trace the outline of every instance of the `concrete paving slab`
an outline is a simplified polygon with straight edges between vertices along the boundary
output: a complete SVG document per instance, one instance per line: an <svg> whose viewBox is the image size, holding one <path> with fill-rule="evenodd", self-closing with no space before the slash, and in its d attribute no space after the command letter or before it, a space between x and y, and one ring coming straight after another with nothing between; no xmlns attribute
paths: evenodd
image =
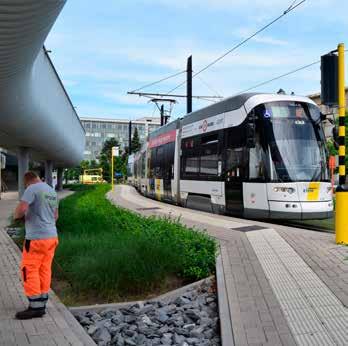
<svg viewBox="0 0 348 346"><path fill-rule="evenodd" d="M24 295L19 271L20 255L20 251L13 241L7 234L4 229L8 224L10 216L16 206L18 193L3 193L0 202L0 345L46 345L96 345L93 341L87 334L64 305L58 299L54 292L50 292L50 298L47 308L47 314L42 318L33 320L19 321L14 319L15 312L26 308L28 304L26 297ZM71 191L65 191L58 197L70 195Z"/></svg>

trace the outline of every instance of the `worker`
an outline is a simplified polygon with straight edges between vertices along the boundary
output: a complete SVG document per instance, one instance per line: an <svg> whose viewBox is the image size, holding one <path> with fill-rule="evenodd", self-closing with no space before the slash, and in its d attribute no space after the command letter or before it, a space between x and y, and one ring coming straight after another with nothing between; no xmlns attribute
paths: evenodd
<svg viewBox="0 0 348 346"><path fill-rule="evenodd" d="M15 210L14 219L25 219L25 237L22 254L21 269L24 291L29 301L29 305L27 309L16 313L16 319L28 319L41 317L45 314L51 282L51 268L55 250L58 244L56 221L58 218L58 202L56 192L47 184L41 181L38 175L34 172L28 171L24 176L24 180L25 190Z"/></svg>

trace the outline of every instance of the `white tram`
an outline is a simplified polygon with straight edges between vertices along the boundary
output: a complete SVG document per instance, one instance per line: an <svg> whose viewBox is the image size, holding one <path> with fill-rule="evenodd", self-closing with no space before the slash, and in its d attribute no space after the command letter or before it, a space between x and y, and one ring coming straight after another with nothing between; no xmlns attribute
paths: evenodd
<svg viewBox="0 0 348 346"><path fill-rule="evenodd" d="M283 95L248 93L229 98L197 111L191 113L164 126L150 134L147 141L131 160L131 183L145 196L191 208L217 213L264 219L315 219L331 217L333 212L332 192L328 174L325 138L322 126L322 115L314 102L306 97Z"/></svg>

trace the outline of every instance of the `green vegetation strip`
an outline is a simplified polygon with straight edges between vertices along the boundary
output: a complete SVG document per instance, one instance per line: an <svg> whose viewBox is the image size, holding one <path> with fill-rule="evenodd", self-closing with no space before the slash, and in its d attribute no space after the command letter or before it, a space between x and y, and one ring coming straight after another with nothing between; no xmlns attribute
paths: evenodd
<svg viewBox="0 0 348 346"><path fill-rule="evenodd" d="M60 243L56 253L56 260L65 278L71 285L73 294L87 296L91 294L96 294L100 297L108 300L123 296L140 295L159 289L169 277L179 277L188 282L207 277L214 272L217 243L210 237L204 233L189 229L180 224L178 220L161 219L152 217L146 218L126 210L114 206L104 197L110 188L108 184L97 186L75 186L76 193L62 200L60 204L60 214L58 225Z"/></svg>

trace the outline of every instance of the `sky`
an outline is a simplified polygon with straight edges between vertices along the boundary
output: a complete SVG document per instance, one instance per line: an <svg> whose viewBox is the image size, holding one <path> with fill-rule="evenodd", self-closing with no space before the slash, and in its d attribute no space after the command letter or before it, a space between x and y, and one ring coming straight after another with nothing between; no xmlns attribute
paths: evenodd
<svg viewBox="0 0 348 346"><path fill-rule="evenodd" d="M286 10L294 0L100 0L94 3L83 0L68 0L49 35L45 44L50 53L54 64L70 96L79 116L127 119L131 120L146 116L158 116L158 109L146 98L130 95L126 92L137 89L147 84L185 70L187 57L193 55L193 70L198 71ZM225 97L231 96L257 84L315 61L320 60L320 56L336 48L338 43L345 42L348 49L348 22L346 18L348 11L348 1L338 0L307 0L306 2L271 26L265 31L193 79L193 95L217 95ZM294 92L299 95L306 95L320 91L320 63L307 69L255 89L259 92L275 92L282 88L288 93ZM166 93L186 79L182 74L165 82L141 90L147 92ZM172 119L185 115L186 99L179 99L172 112ZM210 105L211 101L193 100L193 110ZM185 94L186 90L185 84L174 93Z"/></svg>

